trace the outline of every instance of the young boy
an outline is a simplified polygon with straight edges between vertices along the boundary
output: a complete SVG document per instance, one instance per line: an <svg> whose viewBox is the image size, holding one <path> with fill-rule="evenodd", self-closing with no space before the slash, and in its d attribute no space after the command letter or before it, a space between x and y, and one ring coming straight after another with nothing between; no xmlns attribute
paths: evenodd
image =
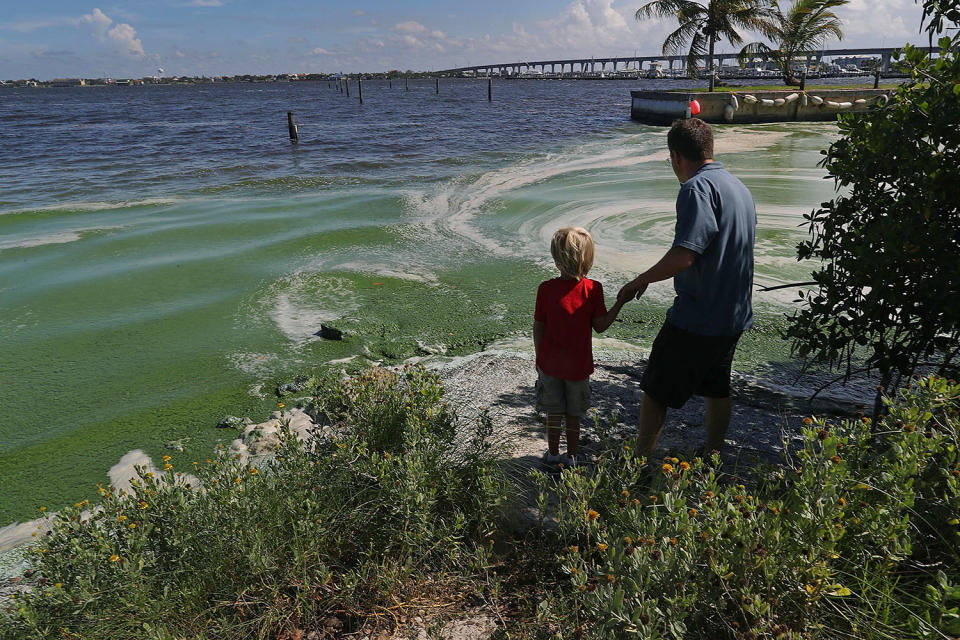
<svg viewBox="0 0 960 640"><path fill-rule="evenodd" d="M579 227L566 227L555 232L551 244L551 254L561 275L540 285L537 293L533 330L538 376L536 387L537 408L547 414L548 452L544 455L547 463L575 467L578 448L580 420L590 405L589 377L594 369L592 354L592 330L602 333L613 323L625 301L620 300L607 312L601 283L585 277L592 266L594 255L594 244L589 232ZM562 424L565 418L567 449L565 456L559 453Z"/></svg>

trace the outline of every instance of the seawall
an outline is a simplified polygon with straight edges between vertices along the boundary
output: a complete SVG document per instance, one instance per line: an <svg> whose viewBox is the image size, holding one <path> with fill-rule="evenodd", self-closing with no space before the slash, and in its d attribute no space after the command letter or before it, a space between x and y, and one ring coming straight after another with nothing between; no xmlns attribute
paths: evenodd
<svg viewBox="0 0 960 640"><path fill-rule="evenodd" d="M699 118L711 123L748 123L832 120L840 113L865 111L875 104L886 105L891 89L865 89L837 89L740 91L730 90L708 93L672 91L631 91L631 119L650 124L666 125L679 118L690 117L690 102L695 99L700 106Z"/></svg>

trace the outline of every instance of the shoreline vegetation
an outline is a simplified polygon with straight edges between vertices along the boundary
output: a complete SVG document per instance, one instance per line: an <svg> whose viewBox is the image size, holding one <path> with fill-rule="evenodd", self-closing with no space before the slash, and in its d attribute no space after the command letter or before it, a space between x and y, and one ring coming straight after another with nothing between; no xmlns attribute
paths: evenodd
<svg viewBox="0 0 960 640"><path fill-rule="evenodd" d="M956 118L960 86L959 34L939 39L940 59L906 47L913 78L883 107L840 120L841 137L825 153L825 167L844 192L806 217L811 238L797 247L800 259L818 257L823 267L785 333L804 362L827 362L849 379L862 370L881 374L872 414L837 420L825 415L784 416L787 428L800 436L782 447L780 459L741 465L713 452L698 456L676 447L648 460L621 434L617 412L596 413L591 463L555 474L508 462L489 408L464 409L481 396L450 401L438 374L418 365L315 376L278 391L277 414L265 425L239 425L244 441L201 460L165 454L156 471L140 466L129 487L98 486L99 506L83 501L55 515L53 527L29 547L29 569L13 582L0 609L0 640L36 638L246 638L296 640L342 637L550 638L891 639L960 637L960 385L956 380L960 332L951 282L957 281ZM960 9L924 0L931 37L960 22ZM517 375L499 362L480 362L494 379ZM524 396L499 393L500 406L527 406Z"/></svg>
<svg viewBox="0 0 960 640"><path fill-rule="evenodd" d="M960 595L955 568L960 562L960 419L960 385L936 378L912 379L876 424L866 417L838 420L809 416L801 420L802 439L776 463L740 468L717 456L695 457L677 449L658 459L642 459L616 434L617 418L596 417L593 464L555 476L506 462L488 409L460 419L445 394L438 374L410 365L394 370L374 368L352 377L312 378L280 399L271 429L244 424L247 451L223 447L207 460L165 456L154 471L141 466L128 489L101 485L99 508L81 503L56 515L53 529L31 547L30 568L5 599L0 638L324 638L345 635L427 637L460 624L486 631L465 637L560 637L902 638L960 634ZM250 445L270 438L272 455Z"/></svg>

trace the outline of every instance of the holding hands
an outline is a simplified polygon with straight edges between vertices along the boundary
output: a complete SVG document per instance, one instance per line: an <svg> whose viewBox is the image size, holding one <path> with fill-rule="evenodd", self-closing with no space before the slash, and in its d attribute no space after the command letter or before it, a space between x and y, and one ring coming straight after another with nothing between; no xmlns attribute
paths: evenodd
<svg viewBox="0 0 960 640"><path fill-rule="evenodd" d="M622 287L618 293L617 298L617 303L621 305L631 300L640 298L646 290L648 285L646 282L639 281L639 279L635 279Z"/></svg>

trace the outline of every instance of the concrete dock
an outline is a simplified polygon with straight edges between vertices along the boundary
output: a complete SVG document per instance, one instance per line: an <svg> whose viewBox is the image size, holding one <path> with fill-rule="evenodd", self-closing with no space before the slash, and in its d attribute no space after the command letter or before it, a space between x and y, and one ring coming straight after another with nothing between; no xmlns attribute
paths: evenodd
<svg viewBox="0 0 960 640"><path fill-rule="evenodd" d="M886 104L893 90L861 88L855 89L830 89L741 91L731 88L727 90L712 92L654 91L632 90L631 118L647 124L668 125L674 120L694 115L710 123L757 123L768 122L834 120L840 112L863 112L873 106ZM691 114L691 103L694 99L699 105L700 113Z"/></svg>

